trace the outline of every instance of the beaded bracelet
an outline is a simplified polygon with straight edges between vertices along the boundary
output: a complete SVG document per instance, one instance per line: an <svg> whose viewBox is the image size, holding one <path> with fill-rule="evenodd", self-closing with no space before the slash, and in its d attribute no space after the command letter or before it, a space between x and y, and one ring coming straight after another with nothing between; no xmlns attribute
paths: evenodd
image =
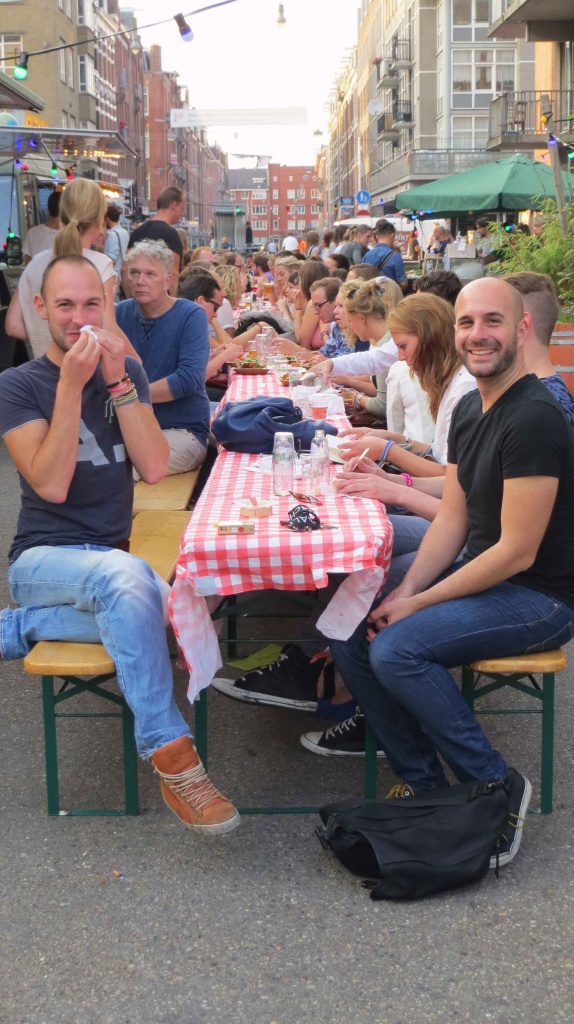
<svg viewBox="0 0 574 1024"><path fill-rule="evenodd" d="M402 471L401 475L404 479L407 487L412 487L413 485L412 477L407 473Z"/></svg>

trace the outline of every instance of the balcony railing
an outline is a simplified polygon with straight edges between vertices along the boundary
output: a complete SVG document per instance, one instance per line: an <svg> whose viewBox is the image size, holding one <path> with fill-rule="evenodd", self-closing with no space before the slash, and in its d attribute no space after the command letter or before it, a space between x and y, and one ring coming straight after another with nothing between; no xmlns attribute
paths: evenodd
<svg viewBox="0 0 574 1024"><path fill-rule="evenodd" d="M388 54L387 63L390 70L402 67L410 67L412 63L412 51L410 39L398 38L392 40Z"/></svg>
<svg viewBox="0 0 574 1024"><path fill-rule="evenodd" d="M400 82L400 76L398 70L391 70L388 61L384 61L380 67L377 85L378 89L398 89Z"/></svg>
<svg viewBox="0 0 574 1024"><path fill-rule="evenodd" d="M488 148L500 150L531 150L535 148L545 148L547 136L546 125L542 123L541 97L545 92L537 91L524 91L520 92L504 92L490 103L490 116ZM556 135L571 141L574 130L574 120L569 120L574 112L574 90L556 91L547 92L552 110Z"/></svg>
<svg viewBox="0 0 574 1024"><path fill-rule="evenodd" d="M399 128L405 126L410 127L413 121L412 110L412 105L410 101L404 100L396 100L392 106L392 110L393 128Z"/></svg>
<svg viewBox="0 0 574 1024"><path fill-rule="evenodd" d="M393 126L393 113L385 113L377 118L377 137L385 141L398 141L400 138L400 131Z"/></svg>
<svg viewBox="0 0 574 1024"><path fill-rule="evenodd" d="M408 188L409 181L415 184L433 180L499 159L498 153L489 153L483 149L465 150L439 149L437 150L411 150L381 165L371 172L369 180L369 191L373 194L385 190ZM375 151L374 162L377 156Z"/></svg>

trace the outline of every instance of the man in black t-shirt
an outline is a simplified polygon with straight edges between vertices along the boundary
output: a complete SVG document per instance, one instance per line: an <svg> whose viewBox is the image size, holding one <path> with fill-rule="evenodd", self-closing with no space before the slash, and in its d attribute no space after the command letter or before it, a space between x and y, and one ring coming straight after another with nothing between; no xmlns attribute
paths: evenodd
<svg viewBox="0 0 574 1024"><path fill-rule="evenodd" d="M177 284L183 252L183 248L181 240L173 225L177 224L183 215L185 208L185 195L182 190L172 185L162 190L158 196L157 203L157 213L133 231L128 242L128 249L145 239L163 240L173 253L172 280L169 293L173 296L177 296ZM124 294L127 298L131 297L127 271L122 270L122 287Z"/></svg>
<svg viewBox="0 0 574 1024"><path fill-rule="evenodd" d="M448 671L481 658L495 658L556 648L570 639L574 632L574 441L564 411L535 376L527 374L522 349L526 328L521 296L503 280L490 279L468 283L456 302L456 346L463 363L477 379L477 390L463 397L454 411L450 429L447 472L443 500L402 583L379 604L349 641L331 641L331 653L347 684L371 724L392 768L413 794L448 784L438 754L460 780L505 781L510 803L510 825L499 845L500 864L506 864L516 855L531 794L531 784L493 750ZM452 564L466 543L465 558Z"/></svg>
<svg viewBox="0 0 574 1024"><path fill-rule="evenodd" d="M16 537L10 552L9 584L12 597L18 606L0 612L0 660L24 659L36 641L102 642L114 661L119 686L134 715L136 745L141 758L149 759L161 779L164 801L186 825L211 835L228 831L240 823L236 809L210 784L193 744L190 731L174 701L171 663L165 633L165 613L169 588L145 561L128 554L133 500L132 465L149 484L165 476L169 448L152 411L148 381L139 362L125 356L124 342L102 329L105 301L102 280L92 264L80 254L57 258L47 267L35 304L38 315L49 323L51 342L45 356L0 374L0 431L21 479L22 504Z"/></svg>

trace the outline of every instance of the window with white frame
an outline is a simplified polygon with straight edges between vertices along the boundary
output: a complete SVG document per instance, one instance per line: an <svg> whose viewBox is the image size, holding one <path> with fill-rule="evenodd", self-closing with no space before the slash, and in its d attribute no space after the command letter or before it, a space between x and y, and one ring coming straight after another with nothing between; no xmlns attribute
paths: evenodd
<svg viewBox="0 0 574 1024"><path fill-rule="evenodd" d="M319 197L319 190L315 189L311 189L311 199L318 199Z"/></svg>
<svg viewBox="0 0 574 1024"><path fill-rule="evenodd" d="M299 215L304 215L306 211L305 204L298 204L296 208L296 213Z"/></svg>
<svg viewBox="0 0 574 1024"><path fill-rule="evenodd" d="M87 26L93 28L95 27L95 20L92 0L78 0L78 24Z"/></svg>
<svg viewBox="0 0 574 1024"><path fill-rule="evenodd" d="M274 189L273 192L272 198L276 201L279 197L279 193L277 189Z"/></svg>
<svg viewBox="0 0 574 1024"><path fill-rule="evenodd" d="M72 51L68 51L68 84L70 88L74 89L74 56Z"/></svg>
<svg viewBox="0 0 574 1024"><path fill-rule="evenodd" d="M253 204L251 210L252 215L267 215L267 205L261 205Z"/></svg>
<svg viewBox="0 0 574 1024"><path fill-rule="evenodd" d="M319 221L317 220L312 220L311 223L311 228L313 229L317 229L319 226Z"/></svg>
<svg viewBox="0 0 574 1024"><path fill-rule="evenodd" d="M243 200L247 200L249 196L248 192L244 190L244 191L241 192L241 199Z"/></svg>
<svg viewBox="0 0 574 1024"><path fill-rule="evenodd" d="M96 96L95 71L94 59L89 55L79 55L79 89L80 93L85 93Z"/></svg>
<svg viewBox="0 0 574 1024"><path fill-rule="evenodd" d="M64 0L58 0L58 6L60 10L63 10L64 8Z"/></svg>
<svg viewBox="0 0 574 1024"><path fill-rule="evenodd" d="M10 71L16 64L19 56L22 51L22 35L0 34L0 57L4 59L0 64L0 68L6 72Z"/></svg>
<svg viewBox="0 0 574 1024"><path fill-rule="evenodd" d="M287 199L290 200L294 200L296 197L296 190L294 189L288 189L287 192Z"/></svg>
<svg viewBox="0 0 574 1024"><path fill-rule="evenodd" d="M149 201L151 198L151 173L148 171L146 174L146 199Z"/></svg>
<svg viewBox="0 0 574 1024"><path fill-rule="evenodd" d="M306 227L306 221L303 219L297 221L297 230L302 231L304 231Z"/></svg>
<svg viewBox="0 0 574 1024"><path fill-rule="evenodd" d="M69 128L68 127L68 112L63 110L61 116L61 127L65 129Z"/></svg>
<svg viewBox="0 0 574 1024"><path fill-rule="evenodd" d="M490 4L489 0L453 0L452 6L453 20L453 25L458 26L470 26L477 22L489 23L490 19Z"/></svg>
<svg viewBox="0 0 574 1024"><path fill-rule="evenodd" d="M287 225L287 229L288 231L292 231L296 230L296 221L294 220L288 220Z"/></svg>
<svg viewBox="0 0 574 1024"><path fill-rule="evenodd" d="M278 179L277 176L273 176L273 182L277 182Z"/></svg>
<svg viewBox="0 0 574 1024"><path fill-rule="evenodd" d="M267 190L254 190L252 193L252 200L267 200Z"/></svg>
<svg viewBox="0 0 574 1024"><path fill-rule="evenodd" d="M299 199L305 199L306 197L306 193L305 188L298 188L296 191L296 198Z"/></svg>
<svg viewBox="0 0 574 1024"><path fill-rule="evenodd" d="M316 204L312 204L311 207L311 214L313 215L317 215L318 213L318 205Z"/></svg>
<svg viewBox="0 0 574 1024"><path fill-rule="evenodd" d="M279 228L279 220L274 220L273 223L273 228L274 230L278 230Z"/></svg>
<svg viewBox="0 0 574 1024"><path fill-rule="evenodd" d="M65 49L60 49L60 78L62 82L66 83L66 54ZM60 39L60 45L65 48L65 41L62 39Z"/></svg>
<svg viewBox="0 0 574 1024"><path fill-rule="evenodd" d="M461 150L485 149L489 131L489 116L473 115L453 115L452 120L452 149Z"/></svg>
<svg viewBox="0 0 574 1024"><path fill-rule="evenodd" d="M272 214L276 216L279 214L279 208L277 205L273 205L271 210Z"/></svg>
<svg viewBox="0 0 574 1024"><path fill-rule="evenodd" d="M489 94L515 90L515 51L508 49L457 49L452 49L452 86L454 94L467 93L470 107L475 105L473 98L474 94Z"/></svg>
<svg viewBox="0 0 574 1024"><path fill-rule="evenodd" d="M150 155L150 134L149 127L146 126L144 133L144 154L146 159L149 159Z"/></svg>
<svg viewBox="0 0 574 1024"><path fill-rule="evenodd" d="M267 231L268 225L268 220L253 220L252 226L254 231Z"/></svg>
<svg viewBox="0 0 574 1024"><path fill-rule="evenodd" d="M146 83L143 88L143 99L144 115L147 116L149 115L149 87Z"/></svg>
<svg viewBox="0 0 574 1024"><path fill-rule="evenodd" d="M66 0L66 14L69 19L72 20L72 0Z"/></svg>
<svg viewBox="0 0 574 1024"><path fill-rule="evenodd" d="M293 180L293 176L289 176L288 179L291 183Z"/></svg>

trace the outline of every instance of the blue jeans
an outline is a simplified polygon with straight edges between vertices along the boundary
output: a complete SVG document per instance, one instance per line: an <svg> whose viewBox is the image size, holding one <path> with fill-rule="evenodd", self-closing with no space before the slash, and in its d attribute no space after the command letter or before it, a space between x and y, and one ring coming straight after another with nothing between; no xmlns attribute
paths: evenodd
<svg viewBox="0 0 574 1024"><path fill-rule="evenodd" d="M0 616L0 654L7 660L24 658L35 642L45 640L102 643L114 661L121 690L135 717L135 738L140 757L147 758L164 745L191 732L174 702L172 672L165 631L163 599L166 586L146 562L117 549L86 545L59 547L41 546L25 550L9 568L9 581L12 597L21 606L15 610L5 609Z"/></svg>
<svg viewBox="0 0 574 1024"><path fill-rule="evenodd" d="M503 583L479 594L439 604L418 612L382 630L369 644L364 620L348 641L330 641L330 648L334 661L376 734L394 772L417 792L448 784L438 754L442 756L458 780L497 780L506 777L509 768L499 753L493 750L448 670L487 656L493 658L553 649L567 643L574 634L574 611L551 598L513 583ZM391 571L386 589L390 592L400 581Z"/></svg>

